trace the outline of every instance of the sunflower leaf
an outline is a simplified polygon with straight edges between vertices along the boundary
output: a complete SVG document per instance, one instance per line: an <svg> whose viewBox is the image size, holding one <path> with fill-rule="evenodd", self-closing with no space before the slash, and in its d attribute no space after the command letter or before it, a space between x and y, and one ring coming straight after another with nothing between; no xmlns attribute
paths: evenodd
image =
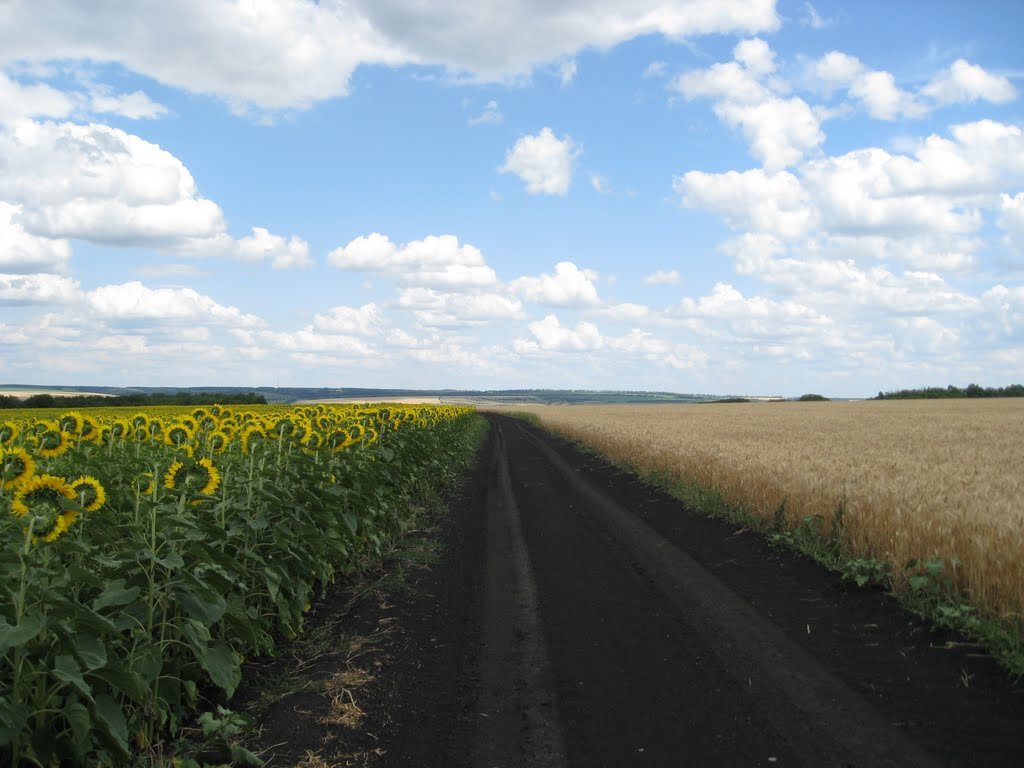
<svg viewBox="0 0 1024 768"><path fill-rule="evenodd" d="M23 645L37 637L45 625L44 616L33 614L26 617L17 625L10 625L5 622L0 621L0 653L4 653L9 650Z"/></svg>

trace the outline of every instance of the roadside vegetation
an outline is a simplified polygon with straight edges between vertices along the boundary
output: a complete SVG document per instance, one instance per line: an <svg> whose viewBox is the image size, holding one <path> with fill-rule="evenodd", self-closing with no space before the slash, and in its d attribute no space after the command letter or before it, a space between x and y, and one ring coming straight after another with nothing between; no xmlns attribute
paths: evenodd
<svg viewBox="0 0 1024 768"><path fill-rule="evenodd" d="M109 408L114 407L147 407L172 405L176 406L221 405L242 405L267 404L264 395L250 392L224 393L189 392L183 391L174 393L139 393L111 396L100 394L63 394L39 393L20 397L16 395L0 395L0 409L27 409L59 408L64 410L97 407Z"/></svg>
<svg viewBox="0 0 1024 768"><path fill-rule="evenodd" d="M295 408L217 405L209 407L69 411L54 419L49 411L12 411L0 421L0 606L0 763L18 766L160 764L197 768L194 745L181 737L200 733L203 741L231 742L244 725L228 703L240 681L243 658L272 656L280 641L302 635L306 612L333 584L386 555L414 522L415 508L460 474L479 440L480 420L467 407L317 406ZM232 765L259 764L239 746L228 751Z"/></svg>
<svg viewBox="0 0 1024 768"><path fill-rule="evenodd" d="M523 408L545 428L572 439L675 493L698 510L731 517L815 558L859 586L874 585L893 590L907 606L980 640L1015 674L1024 674L1024 479L1019 467L1020 445L1024 444L1024 401L987 399L934 402L891 402L712 404L702 407L555 406Z"/></svg>
<svg viewBox="0 0 1024 768"><path fill-rule="evenodd" d="M1024 384L1016 384L1005 387L983 387L973 383L964 388L960 388L952 385L945 387L930 387L915 389L906 389L887 392L879 392L875 399L879 400L896 399L939 399L962 398L991 398L1024 397Z"/></svg>

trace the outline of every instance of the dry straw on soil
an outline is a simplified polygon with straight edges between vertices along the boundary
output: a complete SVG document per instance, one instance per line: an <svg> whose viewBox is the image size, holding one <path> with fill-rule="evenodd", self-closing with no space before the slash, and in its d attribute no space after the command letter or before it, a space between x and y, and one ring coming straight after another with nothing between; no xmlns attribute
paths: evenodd
<svg viewBox="0 0 1024 768"><path fill-rule="evenodd" d="M720 491L726 500L762 516L772 516L783 502L789 524L799 523L806 515L822 515L829 521L840 503L844 505L843 545L848 555L870 557L894 563L897 581L907 560L935 555L960 561L954 572L957 585L973 603L1008 618L1024 616L1024 399L983 400L815 402L640 406L539 406L514 408L534 412L545 426L597 449L616 463L627 464L646 474L664 474Z"/></svg>

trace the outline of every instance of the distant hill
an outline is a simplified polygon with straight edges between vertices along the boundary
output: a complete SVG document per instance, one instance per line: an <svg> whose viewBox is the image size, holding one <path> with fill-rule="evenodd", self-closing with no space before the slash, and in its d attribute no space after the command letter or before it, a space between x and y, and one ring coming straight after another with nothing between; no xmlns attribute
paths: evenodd
<svg viewBox="0 0 1024 768"><path fill-rule="evenodd" d="M7 394L15 394L17 390L28 390L32 392L75 393L96 393L114 396L147 395L169 395L201 393L222 393L226 398L250 393L263 396L267 403L293 403L298 401L378 399L385 398L436 398L442 402L458 402L478 404L607 404L611 403L632 404L652 404L691 403L721 400L729 396L708 394L634 391L528 389L494 390L469 390L447 389L437 390L357 388L247 387L206 386L188 387L154 387L56 386L0 385L0 390Z"/></svg>

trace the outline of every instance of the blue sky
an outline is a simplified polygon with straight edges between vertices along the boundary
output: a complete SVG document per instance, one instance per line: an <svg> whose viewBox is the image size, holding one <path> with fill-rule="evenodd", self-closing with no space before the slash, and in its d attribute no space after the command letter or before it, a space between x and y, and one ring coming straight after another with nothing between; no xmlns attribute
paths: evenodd
<svg viewBox="0 0 1024 768"><path fill-rule="evenodd" d="M646 389L754 394L864 396L885 389L949 383L1003 385L1024 379L1024 62L1018 42L1024 10L1017 2L819 2L756 0L569 0L561 2L457 2L257 0L85 5L62 0L0 3L0 382L33 384Z"/></svg>

